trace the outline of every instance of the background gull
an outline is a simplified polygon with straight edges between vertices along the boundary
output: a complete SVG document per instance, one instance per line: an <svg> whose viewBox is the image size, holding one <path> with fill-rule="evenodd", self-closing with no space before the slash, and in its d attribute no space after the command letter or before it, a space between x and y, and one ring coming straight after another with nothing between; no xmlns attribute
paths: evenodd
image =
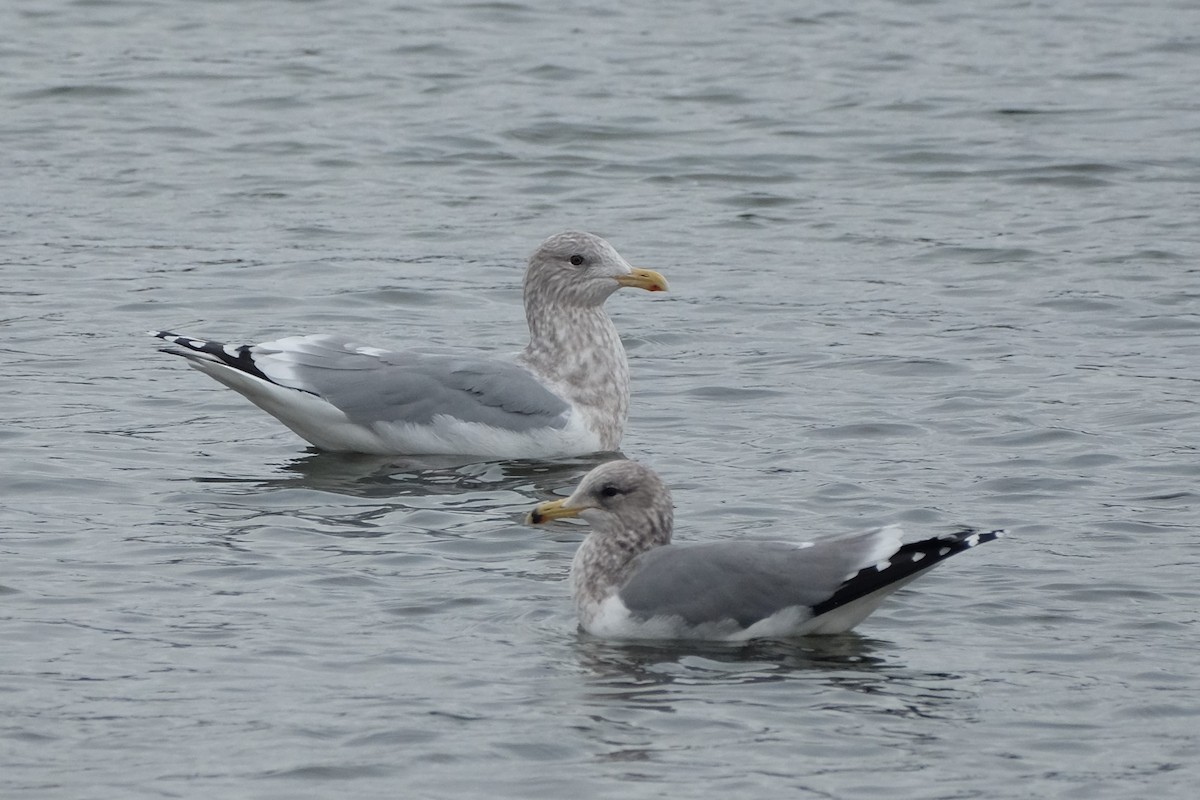
<svg viewBox="0 0 1200 800"><path fill-rule="evenodd" d="M256 345L232 346L161 331L151 334L176 346L163 350L187 358L192 366L240 393L315 446L324 450L386 454L465 454L510 458L560 456L615 450L619 446L629 407L629 365L617 331L602 305L621 286L664 292L668 284L659 272L631 267L607 241L589 233L567 232L550 237L531 255L524 281L524 304L530 335L529 345L513 360L490 359L464 352L441 353L385 350L331 335L294 336Z"/></svg>
<svg viewBox="0 0 1200 800"><path fill-rule="evenodd" d="M533 524L566 517L581 517L593 526L570 567L575 603L582 627L591 634L612 639L676 639L743 640L847 632L874 611L884 598L949 556L1000 536L1004 533L963 531L902 545L899 526L802 543L739 541L683 545L672 545L673 512L670 492L653 470L631 461L612 461L592 469L568 498L539 504L526 520Z"/></svg>

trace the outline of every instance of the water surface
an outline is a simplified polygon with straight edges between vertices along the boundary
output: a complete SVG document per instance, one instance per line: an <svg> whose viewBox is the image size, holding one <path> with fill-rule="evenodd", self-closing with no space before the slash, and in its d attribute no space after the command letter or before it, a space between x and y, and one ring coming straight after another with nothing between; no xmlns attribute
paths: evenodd
<svg viewBox="0 0 1200 800"><path fill-rule="evenodd" d="M0 135L5 203L0 204L0 349L5 423L0 434L0 793L7 797L627 797L1188 798L1197 780L1197 482L1200 477L1199 103L1200 13L1193 4L869 2L845 9L783 2L622 4L321 2L40 2L2 11ZM1010 528L1010 538L958 557L900 594L850 636L734 647L605 644L577 633L565 580L579 528L529 529L519 522L532 503L566 492L599 458L513 462L320 455L229 391L156 350L142 331L163 328L243 342L298 332L343 332L380 345L465 343L505 352L524 344L519 285L524 259L544 236L572 227L606 235L631 262L665 272L670 295L621 294L609 303L630 352L636 394L624 454L653 464L674 488L680 539L801 538L896 521L925 536L962 524Z"/></svg>

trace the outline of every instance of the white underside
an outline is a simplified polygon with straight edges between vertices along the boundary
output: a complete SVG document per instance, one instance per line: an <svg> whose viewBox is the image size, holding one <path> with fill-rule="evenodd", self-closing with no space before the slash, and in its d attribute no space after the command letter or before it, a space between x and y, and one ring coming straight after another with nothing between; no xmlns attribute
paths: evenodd
<svg viewBox="0 0 1200 800"><path fill-rule="evenodd" d="M784 609L746 628L742 628L732 620L691 625L676 616L661 616L643 620L633 618L625 605L615 593L590 609L585 609L581 617L584 621L583 627L588 633L602 638L619 640L674 639L717 641L745 641L755 639L788 639L811 635L823 635L843 633L851 630L877 609L885 598L917 577L918 573L816 617L808 606L794 606Z"/></svg>
<svg viewBox="0 0 1200 800"><path fill-rule="evenodd" d="M513 431L445 416L435 416L427 425L381 422L368 425L353 422L339 409L313 394L276 385L236 369L215 362L190 360L190 365L238 392L303 438L322 450L387 455L407 455L464 454L503 458L527 458L581 455L601 450L599 437L589 429L577 409L571 408L565 427Z"/></svg>

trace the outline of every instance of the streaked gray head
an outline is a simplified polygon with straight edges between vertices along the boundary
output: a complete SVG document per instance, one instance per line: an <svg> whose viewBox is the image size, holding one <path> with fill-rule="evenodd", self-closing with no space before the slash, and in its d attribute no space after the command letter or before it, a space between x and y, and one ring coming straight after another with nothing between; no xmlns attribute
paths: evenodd
<svg viewBox="0 0 1200 800"><path fill-rule="evenodd" d="M564 232L548 238L531 256L524 281L524 290L527 307L531 301L540 303L551 302L562 306L593 307L602 305L613 292L625 285L656 290L646 283L646 271L636 270L605 240L592 234L580 232ZM665 290L666 286L664 281L658 290Z"/></svg>
<svg viewBox="0 0 1200 800"><path fill-rule="evenodd" d="M635 461L617 460L600 465L587 474L573 493L564 503L565 508L578 509L577 515L590 523L595 534L613 534L624 537L632 533L645 538L646 549L669 543L673 526L673 505L670 491L655 472Z"/></svg>
<svg viewBox="0 0 1200 800"><path fill-rule="evenodd" d="M548 238L531 257L524 282L524 306L531 339L519 361L545 383L557 387L583 416L584 425L597 439L597 450L615 450L619 444L627 414L629 399L629 374L625 351L613 322L602 307L606 299L621 286L654 291L667 291L666 279L658 272L631 267L605 240L588 233L568 232Z"/></svg>

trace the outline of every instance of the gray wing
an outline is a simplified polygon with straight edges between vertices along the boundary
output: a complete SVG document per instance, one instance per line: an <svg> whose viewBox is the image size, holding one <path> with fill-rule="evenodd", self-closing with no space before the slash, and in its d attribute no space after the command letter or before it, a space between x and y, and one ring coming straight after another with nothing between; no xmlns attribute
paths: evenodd
<svg viewBox="0 0 1200 800"><path fill-rule="evenodd" d="M546 427L563 428L570 405L540 382L532 373L517 363L433 352L379 350L333 336L292 337L247 348L257 370L270 381L319 396L344 412L354 422L369 424L380 421L427 424L438 414L515 431Z"/></svg>
<svg viewBox="0 0 1200 800"><path fill-rule="evenodd" d="M669 545L644 552L634 563L632 575L619 592L620 599L634 616L645 619L657 616L678 616L691 625L732 620L744 628L792 606L812 608L830 599L847 579L880 555L881 530L822 540L806 547L788 543L735 541L695 545Z"/></svg>

